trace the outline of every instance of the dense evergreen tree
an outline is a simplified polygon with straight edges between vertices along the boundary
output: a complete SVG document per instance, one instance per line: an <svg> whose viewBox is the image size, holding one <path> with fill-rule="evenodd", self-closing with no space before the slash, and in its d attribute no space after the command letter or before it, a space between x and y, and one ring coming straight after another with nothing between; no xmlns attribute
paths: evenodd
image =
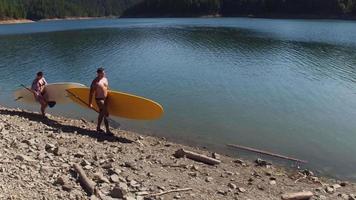
<svg viewBox="0 0 356 200"><path fill-rule="evenodd" d="M83 17L114 16L187 16L212 15L219 14L225 16L244 16L248 15L261 16L301 16L330 17L345 17L356 16L356 0L0 0L0 19L8 18L12 19L25 18L36 20L46 18Z"/></svg>

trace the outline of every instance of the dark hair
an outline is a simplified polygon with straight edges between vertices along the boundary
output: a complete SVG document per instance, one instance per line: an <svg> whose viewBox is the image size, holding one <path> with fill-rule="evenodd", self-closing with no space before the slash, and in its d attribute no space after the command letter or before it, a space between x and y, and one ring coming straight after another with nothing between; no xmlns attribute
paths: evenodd
<svg viewBox="0 0 356 200"><path fill-rule="evenodd" d="M104 72L104 68L101 67L97 69L97 73L103 73Z"/></svg>
<svg viewBox="0 0 356 200"><path fill-rule="evenodd" d="M42 71L38 71L40 72L37 72L37 76L43 76L43 72Z"/></svg>

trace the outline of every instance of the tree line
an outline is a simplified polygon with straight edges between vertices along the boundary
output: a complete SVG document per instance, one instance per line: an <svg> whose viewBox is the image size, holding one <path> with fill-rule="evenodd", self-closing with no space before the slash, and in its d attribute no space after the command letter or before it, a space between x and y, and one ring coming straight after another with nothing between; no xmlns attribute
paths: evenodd
<svg viewBox="0 0 356 200"><path fill-rule="evenodd" d="M237 16L246 16L250 15L255 16L294 16L298 17L303 16L309 16L326 18L331 17L350 17L356 15L356 0L145 0L126 10L124 14L131 16L139 15L146 16L183 16L206 15Z"/></svg>
<svg viewBox="0 0 356 200"><path fill-rule="evenodd" d="M8 18L17 19L24 18L34 20L53 18L76 17L90 17L113 16L120 16L127 8L142 0L0 0L0 19Z"/></svg>
<svg viewBox="0 0 356 200"><path fill-rule="evenodd" d="M351 17L356 16L356 0L0 0L0 19L22 19L24 18L34 20L49 18L80 17L120 16L193 16L210 15L233 16L246 16L250 15L257 16L310 16L326 18L331 17Z"/></svg>

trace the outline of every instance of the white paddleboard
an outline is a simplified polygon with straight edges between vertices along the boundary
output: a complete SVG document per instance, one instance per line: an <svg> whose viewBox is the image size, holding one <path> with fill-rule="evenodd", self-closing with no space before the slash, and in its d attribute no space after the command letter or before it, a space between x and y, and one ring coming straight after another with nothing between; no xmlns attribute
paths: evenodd
<svg viewBox="0 0 356 200"><path fill-rule="evenodd" d="M85 85L78 83L66 82L63 82L59 83L55 83L49 84L45 86L46 93L46 97L47 101L54 101L58 104L64 104L72 102L68 96L67 89L81 87L85 87ZM20 102L31 104L37 103L32 92L31 92L25 88L22 88L15 91L14 94L15 99Z"/></svg>

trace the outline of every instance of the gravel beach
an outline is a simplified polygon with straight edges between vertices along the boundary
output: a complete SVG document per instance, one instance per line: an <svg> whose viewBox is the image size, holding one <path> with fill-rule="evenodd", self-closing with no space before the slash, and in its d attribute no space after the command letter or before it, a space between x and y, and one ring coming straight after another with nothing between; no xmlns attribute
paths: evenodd
<svg viewBox="0 0 356 200"><path fill-rule="evenodd" d="M113 129L114 136L95 132L95 124L82 119L71 119L58 116L48 115L48 119L43 119L39 114L23 110L0 107L0 199L174 199L209 199L213 200L222 199L262 199L356 199L356 187L354 183L335 180L323 177L316 177L312 171L288 169L274 165L264 160L259 160L252 162L217 154L209 151L174 143L162 138L142 135L132 132ZM185 156L179 155L175 152L189 152ZM205 160L217 162L208 164ZM195 157L189 154L193 153Z"/></svg>

